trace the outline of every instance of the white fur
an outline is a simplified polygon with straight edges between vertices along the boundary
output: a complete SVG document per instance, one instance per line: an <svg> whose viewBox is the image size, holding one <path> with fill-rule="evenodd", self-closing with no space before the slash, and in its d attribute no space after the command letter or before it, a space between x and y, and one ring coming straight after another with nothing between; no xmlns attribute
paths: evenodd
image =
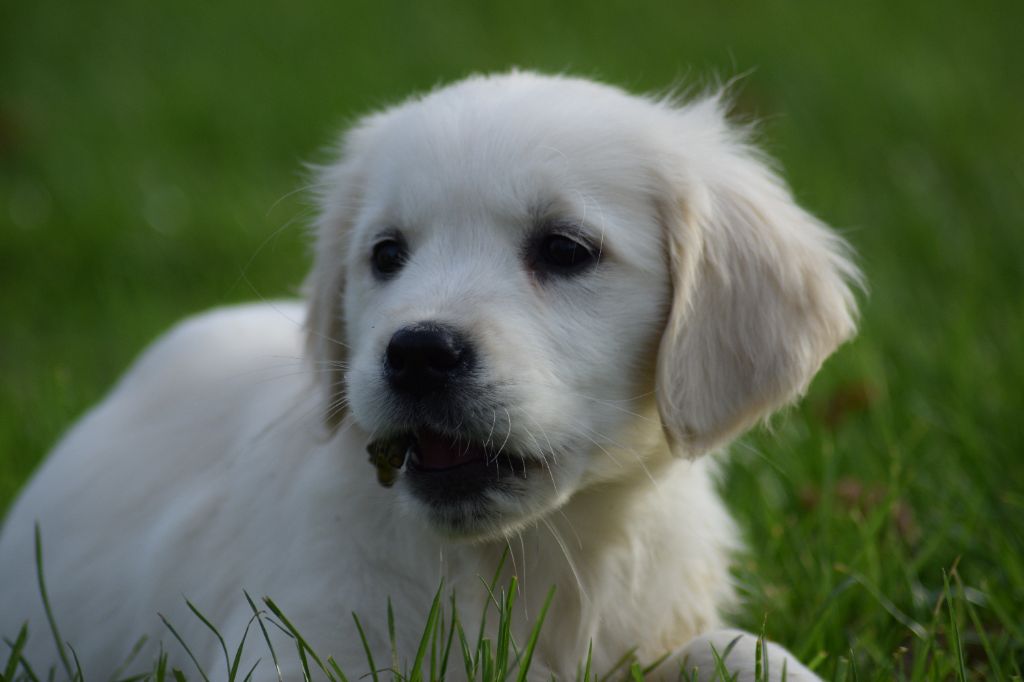
<svg viewBox="0 0 1024 682"><path fill-rule="evenodd" d="M456 591L468 633L485 597L478 576L491 574L505 550L522 589L515 623L520 643L551 585L558 588L535 659L535 678L572 677L592 640L596 670L606 669L631 646L645 662L673 652L663 670L699 664L704 680L714 674L708 644L722 652L736 635L719 629L723 610L733 602L728 561L738 545L736 529L715 492L712 459L703 457L801 393L826 357L854 331L855 308L848 284L859 277L840 238L795 205L787 189L725 118L717 97L684 104L641 98L589 81L516 72L464 80L365 119L346 135L338 163L324 169L309 304L279 303L218 310L184 322L149 349L105 400L80 421L56 448L13 507L0 540L0 634L11 638L24 618L31 620L30 660L53 661L34 578L33 525L41 526L50 596L64 637L72 643L90 680L106 677L142 633L163 641L178 667L189 668L156 614L164 614L214 674L222 668L218 645L183 603L186 595L235 645L252 613L241 593L272 596L321 655L333 654L354 680L367 668L349 613L359 612L379 662L388 660L384 609L391 596L402 660L409 661L438 581ZM486 520L457 527L423 507L400 480L392 490L378 487L364 450L370 437L395 425L380 367L383 349L394 330L421 320L440 320L468 331L480 347L482 373L493 390L470 419L487 421L512 449L545 461L518 492L490 495ZM522 263L522 243L538 223L571 220L602 243L601 263L581 277L540 281ZM398 278L382 284L370 274L368 260L374 237L383 228L401 228L413 254ZM751 680L755 657L746 635L726 662ZM774 644L768 654L786 661L791 680L814 677ZM292 649L272 627L289 679L298 679ZM247 647L249 661L266 654L258 636ZM274 678L267 659L257 676Z"/></svg>

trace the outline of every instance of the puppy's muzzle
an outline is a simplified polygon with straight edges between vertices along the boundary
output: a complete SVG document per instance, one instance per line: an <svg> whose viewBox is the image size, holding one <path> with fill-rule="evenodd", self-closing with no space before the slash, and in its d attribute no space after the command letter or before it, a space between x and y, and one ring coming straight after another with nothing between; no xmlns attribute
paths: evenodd
<svg viewBox="0 0 1024 682"><path fill-rule="evenodd" d="M423 322L400 329L392 336L385 352L385 376L392 389L411 398L422 398L428 396L438 396L453 388L471 372L475 355L471 345L463 334L448 325L431 322Z"/></svg>

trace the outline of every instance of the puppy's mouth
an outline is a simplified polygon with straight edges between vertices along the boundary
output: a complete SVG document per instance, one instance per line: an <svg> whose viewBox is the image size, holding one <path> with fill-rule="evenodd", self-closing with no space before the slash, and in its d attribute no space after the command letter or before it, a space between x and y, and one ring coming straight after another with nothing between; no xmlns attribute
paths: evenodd
<svg viewBox="0 0 1024 682"><path fill-rule="evenodd" d="M412 435L409 446L407 463L409 467L426 472L443 472L475 464L486 460L489 455L487 447L481 444L451 436L429 429L417 429Z"/></svg>
<svg viewBox="0 0 1024 682"><path fill-rule="evenodd" d="M399 470L404 468L414 493L432 504L463 502L492 488L503 488L525 478L531 470L540 466L539 460L514 453L500 443L481 442L462 435L446 433L427 427L419 427L408 431L376 440L369 444L370 460L377 468L379 482L388 487L397 480Z"/></svg>
<svg viewBox="0 0 1024 682"><path fill-rule="evenodd" d="M403 466L423 472L444 472L475 465L495 466L524 471L538 463L508 451L503 447L495 447L491 444L478 442L462 436L445 433L426 427L420 427L407 432L392 435L372 441L367 447L371 463L379 467L386 466L397 469Z"/></svg>

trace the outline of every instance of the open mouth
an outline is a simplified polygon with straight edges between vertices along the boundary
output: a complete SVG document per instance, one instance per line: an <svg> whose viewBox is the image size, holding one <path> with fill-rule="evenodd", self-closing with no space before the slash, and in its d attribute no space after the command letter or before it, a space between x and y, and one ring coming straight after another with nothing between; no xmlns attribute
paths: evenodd
<svg viewBox="0 0 1024 682"><path fill-rule="evenodd" d="M492 460L501 455L490 451L487 446L457 437L453 437L430 429L418 429L413 432L408 451L408 465L421 471L436 472L448 471L482 462L486 464L488 459Z"/></svg>
<svg viewBox="0 0 1024 682"><path fill-rule="evenodd" d="M537 461L519 456L496 444L479 442L463 436L445 433L426 427L420 427L404 433L377 440L369 444L370 461L377 467L379 482L388 487L397 479L397 471L402 468L415 480L435 479L430 487L443 486L445 490L436 490L430 497L442 492L458 496L499 483L503 477L524 478L528 470L538 465Z"/></svg>

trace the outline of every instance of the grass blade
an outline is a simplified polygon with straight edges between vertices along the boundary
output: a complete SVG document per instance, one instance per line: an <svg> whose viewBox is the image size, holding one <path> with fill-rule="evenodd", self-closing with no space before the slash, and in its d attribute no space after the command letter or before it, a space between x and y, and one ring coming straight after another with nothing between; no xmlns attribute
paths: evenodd
<svg viewBox="0 0 1024 682"><path fill-rule="evenodd" d="M262 659L259 657L244 677L242 682L250 682L253 674L257 666L258 666Z"/></svg>
<svg viewBox="0 0 1024 682"><path fill-rule="evenodd" d="M40 682L40 680L28 662L23 653L19 654L19 662L27 677L32 682ZM12 644L7 640L4 641L10 646Z"/></svg>
<svg viewBox="0 0 1024 682"><path fill-rule="evenodd" d="M185 650L187 654L194 664L198 671L204 682L209 682L209 679L190 649L181 636L177 632L163 614L157 613L160 619ZM172 673L176 678L180 675L184 679L183 673L177 669L172 669Z"/></svg>
<svg viewBox="0 0 1024 682"><path fill-rule="evenodd" d="M967 675L963 648L959 629L957 621L956 612L951 593L948 574L943 569L943 576L944 588L949 614L951 633L951 644L954 648L956 655L958 679L962 682L967 682L968 678Z"/></svg>
<svg viewBox="0 0 1024 682"><path fill-rule="evenodd" d="M72 682L84 682L84 677L77 653L71 645L67 643L68 648L71 652L75 666L75 676Z"/></svg>
<svg viewBox="0 0 1024 682"><path fill-rule="evenodd" d="M295 638L297 645L303 658L307 652L327 678L333 682L337 682L333 675L325 666L317 654L309 645L296 628L273 601L270 597L264 597L263 601L271 611L281 622L284 625L285 631Z"/></svg>
<svg viewBox="0 0 1024 682"><path fill-rule="evenodd" d="M443 580L436 592L429 611L424 629L409 675L410 682L418 682L422 677L422 664L424 660L429 642L432 634L435 629L440 607L441 596L443 588Z"/></svg>
<svg viewBox="0 0 1024 682"><path fill-rule="evenodd" d="M428 648L430 654L429 659L429 680L433 681L439 679L437 672L437 659L439 643L441 635L440 632L444 628L443 613L440 613L432 629L430 641Z"/></svg>
<svg viewBox="0 0 1024 682"><path fill-rule="evenodd" d="M495 599L494 592L496 588L506 561L509 555L509 550L507 547L503 552L497 564L495 571L489 584L485 582L484 586L487 592L488 598L484 600L484 604L480 618L480 626L478 632L476 651L476 656L474 660L474 674L480 666L483 651L485 630L487 621L487 615L491 605L493 602L500 609L500 603ZM481 582L483 582L483 577L481 576Z"/></svg>
<svg viewBox="0 0 1024 682"><path fill-rule="evenodd" d="M230 675L231 668L231 664L229 655L225 641L219 631L198 609L193 603L186 599L186 605L199 620L214 634L218 641L222 650L225 661L226 668Z"/></svg>
<svg viewBox="0 0 1024 682"><path fill-rule="evenodd" d="M161 649L158 655L156 667L154 673L154 682L166 682L166 672L168 661L168 654L162 650L162 644Z"/></svg>
<svg viewBox="0 0 1024 682"><path fill-rule="evenodd" d="M354 611L352 616L357 628L369 665L370 670L370 674L374 682L379 682L376 666L373 658L372 651L367 638L357 615Z"/></svg>
<svg viewBox="0 0 1024 682"><path fill-rule="evenodd" d="M626 651L598 681L599 682L610 682L611 678L621 669L628 669L629 666L635 658L636 652L636 646Z"/></svg>
<svg viewBox="0 0 1024 682"><path fill-rule="evenodd" d="M672 651L668 651L651 663L642 669L643 676L646 676L650 674L667 660L672 653ZM590 654L588 650L588 659Z"/></svg>
<svg viewBox="0 0 1024 682"><path fill-rule="evenodd" d="M519 664L519 669L517 677L517 682L525 682L527 678L527 673L532 661L533 654L548 610L554 596L555 590L553 585L549 590L537 620L534 626Z"/></svg>
<svg viewBox="0 0 1024 682"><path fill-rule="evenodd" d="M755 680L769 680L769 665L766 646L764 646L764 625L762 625L762 633L758 637L755 643ZM739 640L738 636L729 646L723 658L727 658L729 654L729 649Z"/></svg>
<svg viewBox="0 0 1024 682"><path fill-rule="evenodd" d="M327 661L328 665L330 666L337 676L337 679L341 682L348 682L348 679L336 661L332 656L328 656Z"/></svg>
<svg viewBox="0 0 1024 682"><path fill-rule="evenodd" d="M514 575L509 584L507 593L503 590L499 604L499 619L495 655L495 679L504 680L508 667L511 636L511 629L512 611L515 600L517 581Z"/></svg>
<svg viewBox="0 0 1024 682"><path fill-rule="evenodd" d="M41 535L39 524L37 522L34 528L35 556L38 585L44 608L45 613L57 650L59 658L66 672L69 679L74 679L74 672L64 647L64 640L61 638L48 596L44 577Z"/></svg>
<svg viewBox="0 0 1024 682"><path fill-rule="evenodd" d="M146 672L124 678L120 678L115 682L140 682L146 680L151 677L152 673Z"/></svg>
<svg viewBox="0 0 1024 682"><path fill-rule="evenodd" d="M985 629L971 601L967 596L965 588L958 572L953 574L955 580L961 597L975 630L978 634L979 639L991 666L994 677L998 682L1002 682L1005 678L1002 668L992 646L991 642Z"/></svg>
<svg viewBox="0 0 1024 682"><path fill-rule="evenodd" d="M312 682L312 677L309 665L308 658L304 649L299 641L295 639L295 643L297 648L297 653L299 657L304 682Z"/></svg>
<svg viewBox="0 0 1024 682"><path fill-rule="evenodd" d="M278 658L261 616L261 610L257 609L255 604L248 592L243 590L243 594L249 604L269 650L274 664L277 676L278 682L283 682L283 678Z"/></svg>
<svg viewBox="0 0 1024 682"><path fill-rule="evenodd" d="M394 682L398 682L399 668L400 670L393 608L390 596L387 599L387 621L388 633L391 651L393 678Z"/></svg>
<svg viewBox="0 0 1024 682"><path fill-rule="evenodd" d="M144 634L134 644L125 660L119 665L111 676L111 680L119 680L121 676L128 668L148 641L148 637ZM121 682L126 682L139 676L133 676Z"/></svg>
<svg viewBox="0 0 1024 682"><path fill-rule="evenodd" d="M592 663L593 644L593 640L591 639L588 644L588 649L583 673L582 678L582 682L590 682Z"/></svg>
<svg viewBox="0 0 1024 682"><path fill-rule="evenodd" d="M26 621L21 627L13 644L9 644L11 651L5 666L2 679L9 682L13 680L25 645L27 640L28 630L28 625Z"/></svg>
<svg viewBox="0 0 1024 682"><path fill-rule="evenodd" d="M849 667L849 663L845 657L839 655L836 672L833 678L833 682L846 682Z"/></svg>
<svg viewBox="0 0 1024 682"><path fill-rule="evenodd" d="M456 627L461 651L467 675L467 680L475 680L475 672L476 664L463 628L460 622L456 622Z"/></svg>
<svg viewBox="0 0 1024 682"><path fill-rule="evenodd" d="M450 652L453 644L458 616L457 615L455 596L453 592L451 603L451 622L438 673L438 678L443 680L446 675Z"/></svg>
<svg viewBox="0 0 1024 682"><path fill-rule="evenodd" d="M243 635L232 662L229 668L228 682L234 682L240 662L243 651L252 623L257 619L255 615L250 618L243 632Z"/></svg>
<svg viewBox="0 0 1024 682"><path fill-rule="evenodd" d="M722 657L712 643L710 646L715 663L715 669L719 679L728 682L733 682L736 680L738 673L731 676L725 664L723 656Z"/></svg>

